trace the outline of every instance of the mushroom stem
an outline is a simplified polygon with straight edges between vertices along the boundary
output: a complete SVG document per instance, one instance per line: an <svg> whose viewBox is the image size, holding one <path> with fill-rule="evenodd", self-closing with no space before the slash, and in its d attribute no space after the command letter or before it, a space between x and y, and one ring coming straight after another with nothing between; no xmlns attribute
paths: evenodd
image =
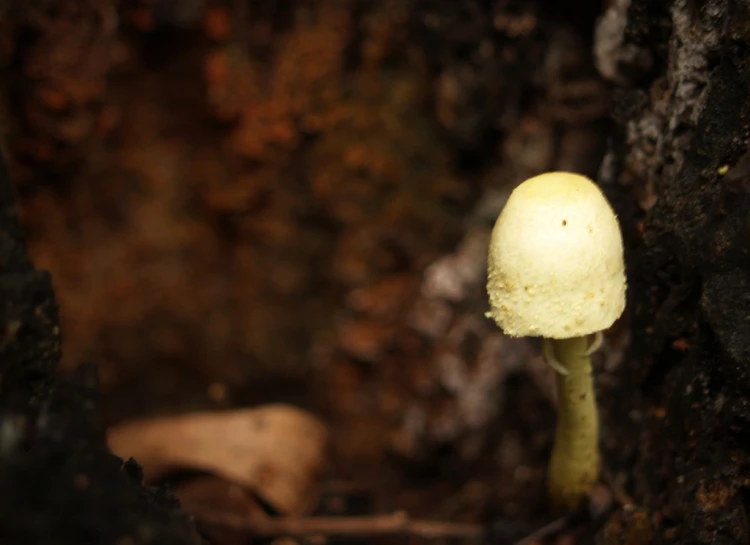
<svg viewBox="0 0 750 545"><path fill-rule="evenodd" d="M592 485L598 480L600 468L598 416L593 384L591 360L589 354L590 349L588 335L566 339L545 340L556 363L568 372L556 374L558 403L557 424L556 434L550 462L548 478L548 495L553 509L568 510L578 508L585 500Z"/></svg>

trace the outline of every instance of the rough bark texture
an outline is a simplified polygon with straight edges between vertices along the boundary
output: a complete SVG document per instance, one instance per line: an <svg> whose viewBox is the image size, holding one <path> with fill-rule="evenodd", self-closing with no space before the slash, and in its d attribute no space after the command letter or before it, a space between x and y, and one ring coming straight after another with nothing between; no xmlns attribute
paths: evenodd
<svg viewBox="0 0 750 545"><path fill-rule="evenodd" d="M631 243L631 350L618 372L618 391L607 391L603 398L608 406L609 456L649 517L638 511L618 513L600 536L602 543L649 542L652 537L685 544L741 544L750 540L748 525L750 450L750 210L750 6L745 2L727 0L662 2L634 0L629 4L616 1L600 24L598 47L600 69L617 82L614 112L619 128L601 171L601 183L622 197L627 193L640 205L627 207L627 196L620 201ZM619 45L605 44L603 26L609 25L609 39L620 37ZM628 428L636 441L626 442ZM611 34L619 26L623 32Z"/></svg>
<svg viewBox="0 0 750 545"><path fill-rule="evenodd" d="M160 490L142 488L139 467L133 463L124 464L107 451L98 401L98 384L95 367L85 366L66 379L54 379L52 375L60 359L60 331L56 305L48 273L34 269L26 254L24 237L15 212L13 190L3 160L0 156L0 332L0 474L0 542L10 544L78 544L82 543L121 544L197 544L202 543L187 516L180 512L176 500Z"/></svg>

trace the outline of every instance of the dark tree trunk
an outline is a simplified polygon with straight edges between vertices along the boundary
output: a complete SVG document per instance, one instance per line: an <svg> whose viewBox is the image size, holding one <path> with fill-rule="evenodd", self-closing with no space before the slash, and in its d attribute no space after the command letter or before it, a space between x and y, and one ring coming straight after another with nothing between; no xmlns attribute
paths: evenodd
<svg viewBox="0 0 750 545"><path fill-rule="evenodd" d="M622 479L631 484L635 501L645 509L618 512L601 535L602 543L624 543L630 537L648 538L652 533L668 542L704 544L745 544L750 538L748 524L750 461L750 28L750 4L734 0L661 2L650 0L634 0L630 3L616 1L599 24L597 47L599 69L616 82L614 114L619 128L600 172L600 182L617 197L625 221L630 247L630 296L632 345L615 387L605 393L609 455Z"/></svg>
<svg viewBox="0 0 750 545"><path fill-rule="evenodd" d="M124 464L108 452L98 404L98 382L94 366L85 366L68 378L56 379L52 376L60 357L60 328L49 274L35 269L27 257L23 233L16 214L12 188L2 156L0 159L0 357L0 490L0 543L26 545L95 543L170 544L198 544L202 541L173 498L161 491L146 489L141 486L140 468L134 463Z"/></svg>

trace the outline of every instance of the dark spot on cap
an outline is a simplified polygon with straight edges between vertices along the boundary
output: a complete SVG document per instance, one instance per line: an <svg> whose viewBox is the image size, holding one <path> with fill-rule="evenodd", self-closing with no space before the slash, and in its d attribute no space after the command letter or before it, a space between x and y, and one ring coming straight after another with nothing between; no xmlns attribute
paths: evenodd
<svg viewBox="0 0 750 545"><path fill-rule="evenodd" d="M567 222L564 218L562 221L562 226L566 226L567 224Z"/></svg>

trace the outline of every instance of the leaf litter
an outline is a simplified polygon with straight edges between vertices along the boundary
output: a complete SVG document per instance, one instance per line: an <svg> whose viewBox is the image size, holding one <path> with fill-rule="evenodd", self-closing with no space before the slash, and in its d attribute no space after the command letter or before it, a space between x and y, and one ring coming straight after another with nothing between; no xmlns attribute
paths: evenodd
<svg viewBox="0 0 750 545"><path fill-rule="evenodd" d="M284 515L298 515L308 512L317 502L320 480L326 466L329 432L325 424L313 415L292 406L280 404L270 404L253 408L218 412L200 412L130 421L111 427L108 432L108 441L111 451L124 459L133 457L143 466L146 482L153 482L174 471L188 469L205 471L251 491L275 510Z"/></svg>

